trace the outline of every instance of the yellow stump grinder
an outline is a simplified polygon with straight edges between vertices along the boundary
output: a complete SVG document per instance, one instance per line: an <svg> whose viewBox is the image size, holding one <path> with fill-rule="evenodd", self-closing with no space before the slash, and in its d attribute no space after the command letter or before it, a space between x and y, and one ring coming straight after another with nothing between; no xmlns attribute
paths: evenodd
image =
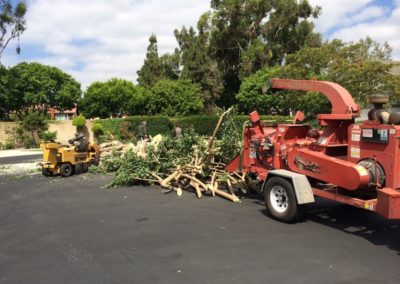
<svg viewBox="0 0 400 284"><path fill-rule="evenodd" d="M68 177L78 172L86 172L90 165L98 165L100 158L100 151L99 146L95 143L89 143L84 135L76 133L74 138L68 141L70 145L62 145L58 143L44 143L40 145L43 152L43 160L40 164L42 167L42 174L47 177L60 174L63 177Z"/></svg>

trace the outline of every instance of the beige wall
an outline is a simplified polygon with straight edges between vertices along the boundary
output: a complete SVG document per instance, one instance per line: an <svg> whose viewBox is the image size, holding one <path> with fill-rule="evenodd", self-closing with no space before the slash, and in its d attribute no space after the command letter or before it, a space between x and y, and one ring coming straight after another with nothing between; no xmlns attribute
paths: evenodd
<svg viewBox="0 0 400 284"><path fill-rule="evenodd" d="M50 123L49 127L49 131L57 131L57 141L63 144L67 144L69 139L73 138L76 131L76 127L72 125L72 119L67 121L57 121ZM0 143L4 143L7 136L6 131L7 128L12 129L12 127L16 126L16 122L0 122ZM86 124L87 131L86 129L85 133L87 137L88 137L90 141L93 141L93 134L91 131L93 121L87 119Z"/></svg>
<svg viewBox="0 0 400 284"><path fill-rule="evenodd" d="M16 126L16 123L14 122L0 122L0 143L4 143L6 139L7 136L6 131L7 133L7 129L12 130L12 128Z"/></svg>
<svg viewBox="0 0 400 284"><path fill-rule="evenodd" d="M63 144L67 144L69 139L73 138L75 133L76 133L76 127L72 125L72 120L67 120L65 121L58 121L50 124L49 131L56 131L57 133L57 142L61 142ZM91 120L86 120L86 125L87 131L86 129L85 134L89 139L91 141L93 141L93 133L91 132L92 122Z"/></svg>

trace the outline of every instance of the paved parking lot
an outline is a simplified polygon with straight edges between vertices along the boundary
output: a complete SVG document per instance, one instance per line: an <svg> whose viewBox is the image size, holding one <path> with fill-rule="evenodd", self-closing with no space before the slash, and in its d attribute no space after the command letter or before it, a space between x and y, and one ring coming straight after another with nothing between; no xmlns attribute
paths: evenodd
<svg viewBox="0 0 400 284"><path fill-rule="evenodd" d="M110 190L102 188L111 180L106 176L91 176L87 174L64 179L60 178L45 178L39 175L17 179L0 177L0 283L336 283L400 283L400 221L388 221L372 213L354 208L320 200L309 208L310 212L302 222L291 225L283 224L266 217L262 201L256 198L246 199L240 204L233 204L220 198L206 198L199 200L192 194L186 193L180 198L173 194L162 194L160 188L140 186Z"/></svg>

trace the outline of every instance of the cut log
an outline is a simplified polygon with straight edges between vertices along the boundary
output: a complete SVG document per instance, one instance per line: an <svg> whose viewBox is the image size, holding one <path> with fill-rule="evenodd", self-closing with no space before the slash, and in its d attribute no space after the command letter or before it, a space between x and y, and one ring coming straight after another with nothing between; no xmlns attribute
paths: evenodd
<svg viewBox="0 0 400 284"><path fill-rule="evenodd" d="M221 190L217 189L214 188L214 190L216 194L225 198L232 201L232 202L236 203L240 203L240 199L236 196L232 195Z"/></svg>
<svg viewBox="0 0 400 284"><path fill-rule="evenodd" d="M195 189L197 196L199 199L202 198L202 195L199 184L198 184L192 180L190 183L193 188Z"/></svg>

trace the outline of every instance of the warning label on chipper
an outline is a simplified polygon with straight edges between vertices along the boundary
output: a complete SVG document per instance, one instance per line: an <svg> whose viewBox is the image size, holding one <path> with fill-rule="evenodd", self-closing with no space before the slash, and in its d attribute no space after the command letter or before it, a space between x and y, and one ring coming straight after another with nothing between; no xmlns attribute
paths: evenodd
<svg viewBox="0 0 400 284"><path fill-rule="evenodd" d="M350 152L351 152L350 154L352 158L360 158L360 148L358 147L351 147Z"/></svg>

